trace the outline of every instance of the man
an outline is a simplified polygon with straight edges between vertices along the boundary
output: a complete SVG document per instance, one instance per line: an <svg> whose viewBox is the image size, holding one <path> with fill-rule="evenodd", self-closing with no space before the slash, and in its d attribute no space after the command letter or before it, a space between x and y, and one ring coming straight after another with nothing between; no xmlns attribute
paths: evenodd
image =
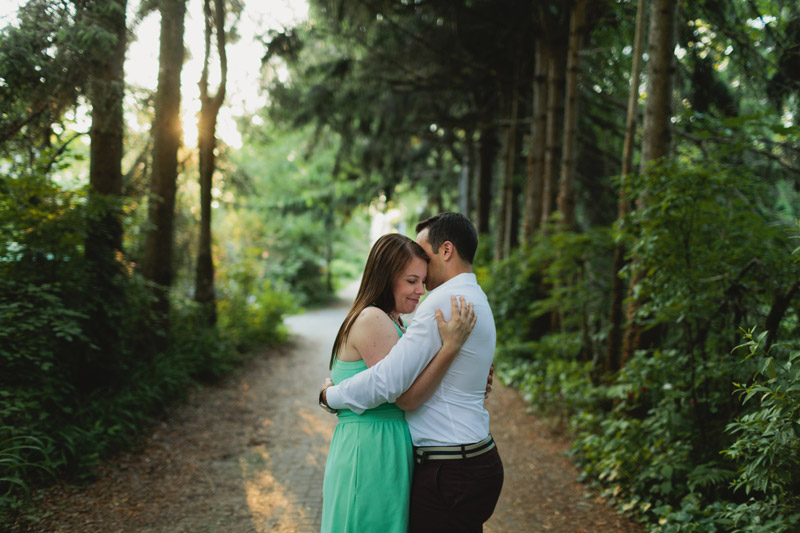
<svg viewBox="0 0 800 533"><path fill-rule="evenodd" d="M483 405L487 381L494 355L496 332L491 308L472 271L472 264L477 247L477 231L466 217L457 213L441 213L417 224L417 241L430 257L426 283L429 294L419 306L407 331L382 361L338 385L325 388L320 394L320 403L335 409L348 408L358 413L386 402L393 402L411 385L442 345L434 315L437 308L448 310L451 296L462 296L474 305L478 322L434 394L416 410L405 412L414 447L416 463L412 482L409 531L413 533L436 532L481 532L483 524L493 513L503 482L503 466L489 430L489 414Z"/></svg>

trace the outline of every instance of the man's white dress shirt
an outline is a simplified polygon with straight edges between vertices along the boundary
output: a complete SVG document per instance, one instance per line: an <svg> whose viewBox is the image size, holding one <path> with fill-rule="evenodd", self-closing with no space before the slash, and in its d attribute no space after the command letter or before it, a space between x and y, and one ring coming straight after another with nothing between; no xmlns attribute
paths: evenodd
<svg viewBox="0 0 800 533"><path fill-rule="evenodd" d="M463 296L467 302L473 304L477 317L475 327L447 372L441 384L430 398L415 411L406 412L406 418L414 446L441 446L467 444L483 440L489 433L489 414L483 404L488 375L495 351L496 333L493 315L486 296L478 284L474 273L463 273L449 280L430 292L418 307L406 332L385 358L370 368L326 390L326 399L329 406L336 409L347 408L359 414L382 403L393 402L410 386L443 345L435 318L435 309L441 309L447 321L451 317L451 295Z"/></svg>

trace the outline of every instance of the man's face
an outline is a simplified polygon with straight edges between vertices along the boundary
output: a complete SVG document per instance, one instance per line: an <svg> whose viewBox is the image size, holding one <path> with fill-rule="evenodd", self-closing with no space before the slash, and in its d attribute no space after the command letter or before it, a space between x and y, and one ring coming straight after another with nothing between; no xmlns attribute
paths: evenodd
<svg viewBox="0 0 800 533"><path fill-rule="evenodd" d="M428 229L424 228L417 236L416 242L423 248L431 260L428 264L426 286L426 288L429 292L439 286L443 281L444 269L444 265L438 252L438 250L434 250L428 240Z"/></svg>

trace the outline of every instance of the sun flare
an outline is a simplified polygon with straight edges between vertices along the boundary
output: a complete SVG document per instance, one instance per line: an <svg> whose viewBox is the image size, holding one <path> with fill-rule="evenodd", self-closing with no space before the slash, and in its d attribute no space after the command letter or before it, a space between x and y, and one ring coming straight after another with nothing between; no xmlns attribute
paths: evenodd
<svg viewBox="0 0 800 533"><path fill-rule="evenodd" d="M226 103L219 111L216 134L219 141L230 147L241 148L242 140L236 121L237 116L251 114L264 105L267 99L261 92L261 58L264 52L263 45L257 37L264 34L269 29L277 29L297 24L308 16L308 5L306 0L272 0L262 3L250 2L237 24L239 40L228 44L228 82L226 88ZM181 112L184 145L188 150L197 146L197 125L200 106L198 82L202 71L203 45L203 19L196 14L202 11L200 0L189 0L185 25L186 61L182 69L181 80L182 93ZM160 34L160 20L157 14L152 14L139 21L134 33L139 36L130 43L126 58L126 83L155 91L157 86L158 66L158 39L148 38ZM209 90L212 94L216 91L219 78L218 66L214 64L210 69L210 85ZM135 20L139 2L130 2L128 16L129 21Z"/></svg>

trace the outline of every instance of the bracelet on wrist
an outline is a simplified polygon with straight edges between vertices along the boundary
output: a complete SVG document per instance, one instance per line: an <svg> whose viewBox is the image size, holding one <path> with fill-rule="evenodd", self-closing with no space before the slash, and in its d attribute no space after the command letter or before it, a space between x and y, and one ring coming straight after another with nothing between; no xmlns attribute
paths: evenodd
<svg viewBox="0 0 800 533"><path fill-rule="evenodd" d="M333 414L337 414L338 410L332 408L328 405L325 402L324 394L328 387L324 387L324 388L320 390L319 397L319 406L328 412Z"/></svg>

